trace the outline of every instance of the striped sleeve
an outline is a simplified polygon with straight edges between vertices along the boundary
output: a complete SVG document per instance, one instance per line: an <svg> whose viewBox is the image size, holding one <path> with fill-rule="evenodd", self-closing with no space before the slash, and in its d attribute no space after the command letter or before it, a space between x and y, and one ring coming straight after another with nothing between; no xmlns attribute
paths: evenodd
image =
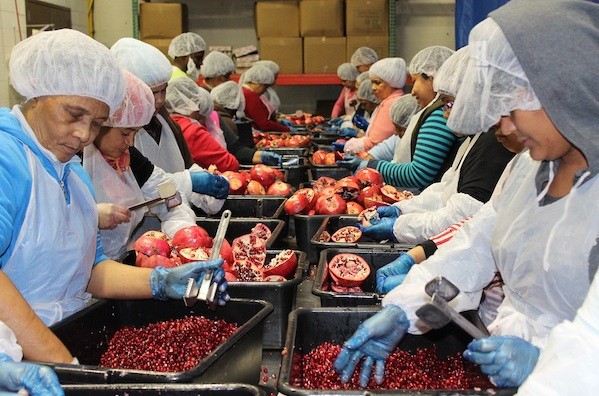
<svg viewBox="0 0 599 396"><path fill-rule="evenodd" d="M414 153L412 157L412 162L403 164L394 163L386 161L379 161L377 165L377 169L383 176L386 183L398 187L403 187L422 188L431 184L435 179L441 169L446 158L457 138L451 129L446 126L446 120L443 116L443 111L439 109L432 112L420 128Z"/></svg>

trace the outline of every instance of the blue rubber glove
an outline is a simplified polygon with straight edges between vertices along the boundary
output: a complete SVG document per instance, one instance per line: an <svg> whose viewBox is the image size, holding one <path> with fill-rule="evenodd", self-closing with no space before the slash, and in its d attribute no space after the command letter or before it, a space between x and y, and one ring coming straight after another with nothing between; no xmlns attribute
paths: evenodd
<svg viewBox="0 0 599 396"><path fill-rule="evenodd" d="M408 253L401 253L400 256L393 261L382 267L376 271L376 291L379 293L387 293L397 286L402 283L406 275L410 269L415 263L415 261Z"/></svg>
<svg viewBox="0 0 599 396"><path fill-rule="evenodd" d="M14 362L7 354L0 354L0 392L3 390L14 392L24 389L31 395L64 395L64 392L54 371L48 367L30 363L18 362Z"/></svg>
<svg viewBox="0 0 599 396"><path fill-rule="evenodd" d="M261 158L261 163L272 166L278 166L280 167L282 163L282 156L276 153L268 151L262 151L260 158Z"/></svg>
<svg viewBox="0 0 599 396"><path fill-rule="evenodd" d="M280 120L280 123L286 126L290 127L294 127L295 125L292 121L284 118Z"/></svg>
<svg viewBox="0 0 599 396"><path fill-rule="evenodd" d="M366 131L367 130L369 126L369 122L362 116L357 113L355 113L352 119L352 123L357 127L362 130Z"/></svg>
<svg viewBox="0 0 599 396"><path fill-rule="evenodd" d="M391 205L387 206L380 206L377 208L377 212L380 218L386 217L393 218L397 219L400 215L401 213L400 209L397 206Z"/></svg>
<svg viewBox="0 0 599 396"><path fill-rule="evenodd" d="M399 343L409 328L409 322L404 311L397 305L387 305L384 309L362 323L354 334L344 343L343 347L334 364L334 368L341 376L341 381L345 383L349 382L357 365L363 357L366 357L362 365L360 376L360 386L367 387L374 363L375 367L374 377L377 384L381 384L384 377L385 361Z"/></svg>
<svg viewBox="0 0 599 396"><path fill-rule="evenodd" d="M178 299L183 297L187 288L188 278L193 277L197 282L201 281L206 271L213 270L213 282L219 285L215 302L222 306L229 300L229 296L226 291L228 285L225 279L224 271L221 267L223 263L223 258L215 260L193 262L172 268L166 268L159 266L154 269L150 276L150 283L153 298L159 300Z"/></svg>
<svg viewBox="0 0 599 396"><path fill-rule="evenodd" d="M464 358L480 366L482 372L490 376L493 383L500 387L518 387L525 381L536 365L539 357L540 352L539 348L520 338L512 336L493 336L487 338L475 340L468 345L467 349L463 354Z"/></svg>
<svg viewBox="0 0 599 396"><path fill-rule="evenodd" d="M297 131L297 128L292 126L288 126L289 132L294 133L298 132Z"/></svg>
<svg viewBox="0 0 599 396"><path fill-rule="evenodd" d="M337 117L329 120L329 124L333 126L339 126L344 122L343 118L339 117Z"/></svg>
<svg viewBox="0 0 599 396"><path fill-rule="evenodd" d="M379 241L385 240L389 240L395 243L396 239L393 232L393 228L396 218L390 217L383 217L378 219L373 218L369 221L371 225L365 227L358 223L358 227L362 232L362 234L369 237Z"/></svg>
<svg viewBox="0 0 599 396"><path fill-rule="evenodd" d="M358 131L352 128L347 127L342 129L338 132L338 134L339 136L344 137L356 137L358 133Z"/></svg>
<svg viewBox="0 0 599 396"><path fill-rule="evenodd" d="M343 152L345 144L345 142L332 142L331 145L333 150L336 151Z"/></svg>
<svg viewBox="0 0 599 396"><path fill-rule="evenodd" d="M229 193L229 183L227 179L218 175L214 175L204 171L200 171L198 172L190 172L193 192L212 196L218 199L223 199L227 197Z"/></svg>
<svg viewBox="0 0 599 396"><path fill-rule="evenodd" d="M367 166L368 161L366 160L360 159L362 158L352 156L348 156L343 160L336 161L336 165L347 169L351 170L352 172L363 168Z"/></svg>

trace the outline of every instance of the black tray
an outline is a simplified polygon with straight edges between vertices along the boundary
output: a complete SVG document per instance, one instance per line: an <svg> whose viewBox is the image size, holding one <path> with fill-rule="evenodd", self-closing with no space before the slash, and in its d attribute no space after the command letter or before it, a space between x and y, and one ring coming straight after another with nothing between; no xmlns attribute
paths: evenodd
<svg viewBox="0 0 599 396"><path fill-rule="evenodd" d="M353 391L337 390L319 390L298 388L291 386L290 382L292 375L294 353L307 353L324 342L343 343L357 330L359 324L380 310L381 306L370 306L368 307L340 308L302 308L294 310L290 315L286 343L288 354L283 357L278 386L278 391L286 395L330 395L337 394L366 395L373 394L458 396L463 395L492 395L507 396L515 394L517 389L511 388L497 389L490 391L478 391L474 390L460 391L440 391L436 390L424 391L402 390L357 390ZM424 348L437 345L439 358L444 358L464 350L472 338L460 328L451 323L440 329L430 331L423 335L415 335L407 334L397 347L411 352L419 348ZM479 319L473 311L462 313L465 317L478 326L483 326Z"/></svg>
<svg viewBox="0 0 599 396"><path fill-rule="evenodd" d="M339 180L344 177L353 175L351 171L345 168L340 167L336 167L320 166L322 167L308 168L308 181L315 181L320 177L325 176L330 177L336 180Z"/></svg>
<svg viewBox="0 0 599 396"><path fill-rule="evenodd" d="M102 300L58 323L50 328L80 362L82 365L65 365L42 363L54 368L62 384L105 383L228 383L235 382L253 384L258 384L261 369L263 324L266 318L274 309L271 303L260 300L248 300L232 299L223 307L218 307L215 311L211 311L206 304L199 302L190 308L185 306L181 300L158 301L154 300L121 301L113 300ZM239 330L193 369L181 372L159 372L138 370L102 368L97 366L106 348L107 342L117 330L125 326L142 326L161 321L182 318L188 315L201 315L210 319L221 319L238 324Z"/></svg>
<svg viewBox="0 0 599 396"><path fill-rule="evenodd" d="M66 396L122 396L126 395L131 396L170 396L187 395L196 396L201 394L203 396L216 396L220 395L239 396L262 396L265 392L258 387L245 384L137 384L96 384L94 385L62 385Z"/></svg>
<svg viewBox="0 0 599 396"><path fill-rule="evenodd" d="M235 238L250 233L252 228L259 223L263 223L271 230L272 234L266 243L267 249L272 248L277 248L282 247L283 240L286 235L283 231L286 223L278 219L237 218L231 218L225 237L231 244ZM198 217L196 220L196 224L204 228L211 236L215 236L220 220L221 219L213 218Z"/></svg>
<svg viewBox="0 0 599 396"><path fill-rule="evenodd" d="M352 307L362 305L373 305L380 304L383 296L376 292L376 271L380 268L394 260L401 254L401 250L372 250L350 249L325 249L321 253L312 289L313 294L320 297L321 306L326 307L334 306L345 307ZM371 271L367 279L363 282L362 287L363 293L336 292L326 287L330 279L325 279L325 272L327 264L333 257L340 253L352 253L360 256L367 262L370 267Z"/></svg>
<svg viewBox="0 0 599 396"><path fill-rule="evenodd" d="M264 147L259 150L271 151L279 154L283 156L293 156L308 157L308 147Z"/></svg>
<svg viewBox="0 0 599 396"><path fill-rule="evenodd" d="M317 263L319 259L319 253L315 247L311 245L310 241L316 233L324 220L331 216L325 215L315 215L298 214L293 215L294 229L296 241L299 250L305 252L307 258L310 263Z"/></svg>
<svg viewBox="0 0 599 396"><path fill-rule="evenodd" d="M238 298L249 298L265 300L273 304L274 309L273 314L266 319L264 326L263 348L283 348L287 329L287 318L293 307L297 290L297 286L301 283L304 271L307 264L305 253L296 250L298 261L298 267L293 278L283 282L229 282L228 291L231 297ZM267 250L267 262L282 250Z"/></svg>
<svg viewBox="0 0 599 396"><path fill-rule="evenodd" d="M203 217L209 217L220 218L223 211L227 209L231 210L233 218L239 217L254 218L258 218L279 219L284 220L288 217L283 210L284 203L287 198L278 196L253 196L229 195L225 201L220 211L212 215L207 214L199 208L195 208L196 215Z"/></svg>

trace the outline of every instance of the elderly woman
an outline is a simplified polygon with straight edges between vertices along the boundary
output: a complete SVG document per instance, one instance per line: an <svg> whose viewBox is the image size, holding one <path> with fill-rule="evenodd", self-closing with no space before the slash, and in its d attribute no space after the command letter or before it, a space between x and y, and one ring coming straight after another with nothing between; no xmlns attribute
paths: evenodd
<svg viewBox="0 0 599 396"><path fill-rule="evenodd" d="M200 75L204 77L201 86L203 88L210 92L214 88L220 84L229 81L231 75L235 70L235 64L231 58L222 52L216 51L211 51L204 59L200 71Z"/></svg>
<svg viewBox="0 0 599 396"><path fill-rule="evenodd" d="M98 231L98 217L91 182L75 154L95 140L103 124L118 108L124 97L124 76L117 63L106 47L83 34L69 29L63 29L52 32L42 32L19 43L13 48L9 64L11 83L26 100L22 105L0 110L0 229L0 319L16 334L26 359L62 363L73 363L73 356L62 343L47 327L83 308L92 298L155 299L182 298L189 277L201 280L206 270L217 270L216 282L222 282L222 260L192 263L172 269L159 267L152 269L128 266L108 259L104 253ZM226 283L221 283L221 292L225 291Z"/></svg>
<svg viewBox="0 0 599 396"><path fill-rule="evenodd" d="M270 131L289 132L291 127L283 125L284 124L269 119L271 112L261 99L261 95L265 93L268 87L274 84L275 77L273 72L265 66L253 66L249 69L241 76L240 81L242 84L243 93L245 100L245 113L248 118L252 119L252 126L257 129L263 131Z"/></svg>
<svg viewBox="0 0 599 396"><path fill-rule="evenodd" d="M171 79L182 77L190 77L195 81L198 77L199 71L202 65L206 48L206 44L203 38L198 34L191 32L186 32L174 37L171 41L168 48L168 56L173 59L173 67Z"/></svg>
<svg viewBox="0 0 599 396"><path fill-rule="evenodd" d="M357 67L358 72L362 73L368 71L369 71L370 67L379 60L378 54L372 49L368 47L363 46L354 51L351 57L350 63Z"/></svg>
<svg viewBox="0 0 599 396"><path fill-rule="evenodd" d="M350 63L342 63L337 70L337 74L341 81L343 87L339 96L333 107L331 114L331 118L339 117L343 115L350 117L355 113L356 101L357 96L356 93L356 81L358 74L357 68Z"/></svg>

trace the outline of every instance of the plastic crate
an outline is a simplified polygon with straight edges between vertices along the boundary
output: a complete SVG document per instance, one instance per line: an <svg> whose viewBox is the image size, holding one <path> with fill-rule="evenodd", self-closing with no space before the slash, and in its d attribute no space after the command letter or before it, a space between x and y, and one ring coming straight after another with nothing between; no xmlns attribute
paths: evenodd
<svg viewBox="0 0 599 396"><path fill-rule="evenodd" d="M277 153L283 156L291 156L308 157L308 147L265 147L260 150L271 151Z"/></svg>
<svg viewBox="0 0 599 396"><path fill-rule="evenodd" d="M201 394L203 396L261 396L266 393L258 387L245 384L211 384L207 385L203 384L95 384L91 385L62 385L66 396L122 396L126 395L131 396L174 396L185 395L196 396Z"/></svg>
<svg viewBox="0 0 599 396"><path fill-rule="evenodd" d="M336 180L339 180L344 177L351 176L352 172L348 169L340 167L331 167L324 166L316 168L308 168L308 181L314 181L323 176L330 177Z"/></svg>
<svg viewBox="0 0 599 396"><path fill-rule="evenodd" d="M405 390L320 390L297 388L290 384L290 380L301 373L293 371L298 369L299 365L294 365L294 356L298 353L305 354L324 342L330 342L341 344L351 337L362 322L379 311L381 306L342 308L338 307L322 308L302 308L292 311L289 317L289 324L286 342L287 354L283 358L278 385L278 391L286 395L358 395L381 394L408 395L436 395L440 396L459 395L493 395L506 396L515 394L517 389L511 388L488 390L443 391L437 390L423 391ZM419 348L427 348L436 344L439 358L444 358L463 351L472 338L460 328L451 323L440 329L430 331L422 335L416 335L406 334L398 346L400 349L412 352ZM462 314L478 326L483 326L474 312L466 312Z"/></svg>
<svg viewBox="0 0 599 396"><path fill-rule="evenodd" d="M310 241L316 233L325 219L331 216L323 215L311 215L297 214L293 216L295 237L298 249L306 253L307 260L311 263L317 263L319 259L319 253L315 247L311 245Z"/></svg>
<svg viewBox="0 0 599 396"><path fill-rule="evenodd" d="M373 305L380 304L383 296L376 292L376 271L380 268L394 260L401 254L401 250L395 250L391 251L385 250L336 249L325 249L321 253L312 289L313 294L320 297L322 307L340 306L345 307L352 307L362 305ZM350 253L355 254L363 258L368 264L371 270L370 274L361 287L364 293L337 292L333 291L328 286L329 279L326 276L327 263L336 255L341 253Z"/></svg>
<svg viewBox="0 0 599 396"><path fill-rule="evenodd" d="M158 301L154 300L102 300L50 327L71 353L79 359L81 365L44 364L54 368L62 384L127 383L230 383L235 382L253 384L258 384L261 369L263 324L266 318L273 310L272 303L260 300L249 300L231 299L226 305L213 311L204 303L198 302L192 307L186 307L181 300ZM160 372L137 370L105 368L97 366L107 347L107 342L118 329L127 326L145 326L151 323L182 318L190 315L202 316L215 320L221 319L238 324L239 328L234 334L194 368L183 372Z"/></svg>
<svg viewBox="0 0 599 396"><path fill-rule="evenodd" d="M275 219L239 218L231 218L225 237L231 244L235 238L250 233L252 228L256 226L256 224L261 223L265 224L270 229L272 233L271 237L267 240L266 245L267 249L283 247L283 240L286 235L283 232L286 223L281 220ZM208 218L198 217L196 220L196 224L202 227L213 237L216 233L220 220L216 218Z"/></svg>
<svg viewBox="0 0 599 396"><path fill-rule="evenodd" d="M251 196L229 195L225 201L223 206L220 211L212 215L208 215L200 209L195 208L196 214L201 217L209 217L220 218L224 210L231 210L233 218L239 217L254 218L258 218L279 219L284 220L288 217L285 213L283 207L287 198L276 196Z"/></svg>

